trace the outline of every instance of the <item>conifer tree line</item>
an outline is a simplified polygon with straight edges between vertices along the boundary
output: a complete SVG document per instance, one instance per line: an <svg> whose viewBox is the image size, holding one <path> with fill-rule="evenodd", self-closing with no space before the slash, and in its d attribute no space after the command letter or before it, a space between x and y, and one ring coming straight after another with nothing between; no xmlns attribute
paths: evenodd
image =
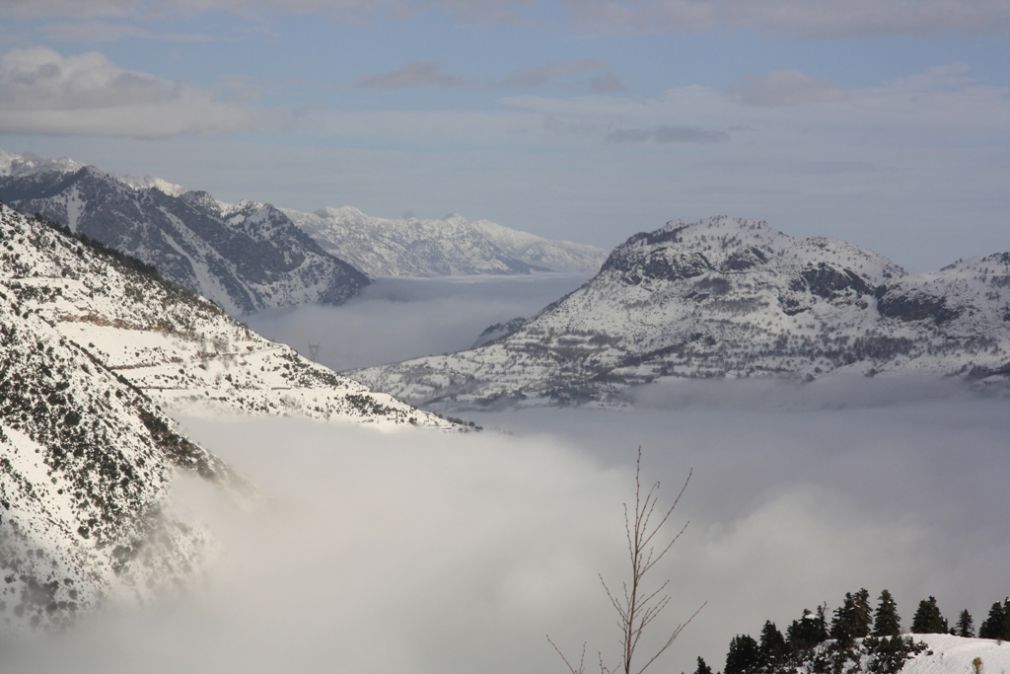
<svg viewBox="0 0 1010 674"><path fill-rule="evenodd" d="M865 587L853 593L846 593L840 606L833 611L829 622L827 604L822 604L813 611L805 609L800 617L789 624L784 635L773 621L765 620L758 639L746 634L734 636L730 642L722 674L770 674L793 670L798 661L811 657L816 646L831 641L827 653L818 656L828 662L833 654L836 659L851 654L857 640L862 640L862 652L877 659L880 672L898 672L907 657L922 650L912 639L897 639L903 633L902 622L894 596L886 589L881 592L874 607ZM920 601L912 619L909 631L915 634L949 634L964 637L977 637L1010 641L1010 597L993 603L986 618L976 632L973 617L967 609L962 610L952 627L944 616L935 597L931 596ZM694 674L713 674L711 667L699 656Z"/></svg>

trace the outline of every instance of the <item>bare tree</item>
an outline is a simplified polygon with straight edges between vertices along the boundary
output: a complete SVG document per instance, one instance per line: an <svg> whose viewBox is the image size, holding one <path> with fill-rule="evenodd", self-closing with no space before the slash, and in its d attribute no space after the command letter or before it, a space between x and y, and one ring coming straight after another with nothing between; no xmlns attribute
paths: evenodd
<svg viewBox="0 0 1010 674"><path fill-rule="evenodd" d="M658 510L660 482L654 482L644 494L641 479L642 449L638 447L636 463L634 505L632 510L627 502L623 504L627 544L630 565L629 578L622 581L620 595L614 592L601 574L600 581L609 600L617 615L616 623L621 632L619 666L606 665L601 651L597 653L600 674L642 674L668 650L682 631L700 612L707 602L700 605L686 620L675 627L660 646L649 655L640 655L639 650L641 639L649 627L669 605L671 598L666 591L671 580L667 579L657 584L648 585L652 578L650 573L685 532L689 522L685 523L677 533L664 542L660 535L679 503L693 475L693 468L688 474L671 505L665 510ZM584 674L586 647L584 642L577 666L570 660L548 634L547 639L571 674Z"/></svg>

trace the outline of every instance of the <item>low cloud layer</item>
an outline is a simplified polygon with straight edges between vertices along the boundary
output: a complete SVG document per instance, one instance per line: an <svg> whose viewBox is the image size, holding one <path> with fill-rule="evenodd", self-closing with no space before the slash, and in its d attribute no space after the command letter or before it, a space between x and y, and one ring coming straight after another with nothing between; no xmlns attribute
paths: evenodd
<svg viewBox="0 0 1010 674"><path fill-rule="evenodd" d="M0 109L0 133L69 135L78 134L124 136L146 138L165 137L187 132L208 132L240 129L250 123L250 114L241 108L219 101L208 92L181 82L165 80L146 73L128 70L113 63L100 53L90 52L67 56L47 48L11 49L0 56L0 99L5 103Z"/></svg>
<svg viewBox="0 0 1010 674"><path fill-rule="evenodd" d="M380 279L364 290L361 297L338 307L310 306L263 312L247 319L251 327L270 338L288 343L303 354L309 354L308 343L320 344L319 361L337 370L345 370L469 348L481 332L490 325L522 316L527 318L582 283L583 278L564 275L533 275L518 277L486 277L420 280Z"/></svg>
<svg viewBox="0 0 1010 674"><path fill-rule="evenodd" d="M388 434L289 420L246 422L187 420L188 432L220 453L261 487L263 499L251 512L237 512L193 485L180 484L176 507L195 511L218 537L219 553L200 586L164 605L107 617L61 639L6 651L2 663L37 672L64 672L71 661L81 671L300 673L343 671L426 674L548 672L564 669L543 635L576 654L584 642L609 654L617 635L596 573L618 583L626 566L620 503L631 496L635 445L645 446L644 477L661 481L669 498L693 465L696 474L669 533L689 518L692 523L657 576L670 579L673 602L655 637L707 600L709 605L679 639L664 665L666 671L690 671L698 654L720 669L729 639L738 632L756 634L765 618L784 626L804 609L825 601L835 607L846 591L892 589L907 628L917 600L933 593L948 617L966 606L978 616L1005 591L1002 561L1009 553L1004 493L1008 464L1006 403L955 395L933 400L895 398L888 404L777 409L745 403L752 395L724 381L710 395L738 401L730 405L700 400L656 410L540 410L482 415L480 422L509 431L460 436L408 432ZM864 398L863 380L845 387L853 403Z"/></svg>

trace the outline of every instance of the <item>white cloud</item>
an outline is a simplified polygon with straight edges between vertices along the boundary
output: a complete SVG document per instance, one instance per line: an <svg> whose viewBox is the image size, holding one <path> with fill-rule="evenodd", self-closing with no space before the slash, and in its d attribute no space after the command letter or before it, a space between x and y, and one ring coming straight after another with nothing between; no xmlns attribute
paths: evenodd
<svg viewBox="0 0 1010 674"><path fill-rule="evenodd" d="M251 124L251 113L240 108L217 100L209 92L178 81L165 80L146 73L127 70L117 66L100 53L90 52L66 56L47 48L11 49L0 56L0 100L5 101L0 111L0 132L42 134L81 134L144 137L165 137L187 132L212 132L238 129Z"/></svg>
<svg viewBox="0 0 1010 674"><path fill-rule="evenodd" d="M775 70L764 75L748 79L740 89L739 94L742 101L749 104L770 106L793 105L816 102L829 102L840 98L842 92L798 70Z"/></svg>

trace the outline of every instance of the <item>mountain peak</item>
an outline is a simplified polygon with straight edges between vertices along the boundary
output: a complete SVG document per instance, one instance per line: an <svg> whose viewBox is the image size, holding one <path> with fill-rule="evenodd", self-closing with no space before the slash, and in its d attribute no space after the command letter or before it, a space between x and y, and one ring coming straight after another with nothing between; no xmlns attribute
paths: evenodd
<svg viewBox="0 0 1010 674"><path fill-rule="evenodd" d="M14 154L0 150L0 176L22 177L44 172L72 173L84 168L85 164L69 158L44 158L31 153Z"/></svg>

